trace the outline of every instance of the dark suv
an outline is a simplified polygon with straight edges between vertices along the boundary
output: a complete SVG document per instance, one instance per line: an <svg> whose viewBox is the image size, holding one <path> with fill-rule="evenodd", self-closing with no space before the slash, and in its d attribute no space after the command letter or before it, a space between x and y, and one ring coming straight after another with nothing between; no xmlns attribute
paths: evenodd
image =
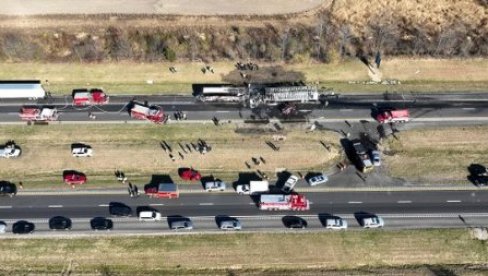
<svg viewBox="0 0 488 276"><path fill-rule="evenodd" d="M12 197L16 195L17 191L16 185L12 183L4 181L0 182L0 196L4 196L8 195L8 196Z"/></svg>

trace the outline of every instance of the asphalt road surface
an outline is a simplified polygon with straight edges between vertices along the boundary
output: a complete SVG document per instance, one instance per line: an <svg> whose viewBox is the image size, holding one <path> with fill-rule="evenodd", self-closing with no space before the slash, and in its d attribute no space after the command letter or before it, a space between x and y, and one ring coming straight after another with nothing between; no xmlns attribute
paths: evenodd
<svg viewBox="0 0 488 276"><path fill-rule="evenodd" d="M11 15L68 14L105 14L109 13L118 14L172 14L191 15L260 14L274 14L291 13L309 10L317 7L324 3L329 3L329 0L268 0L264 1L258 0L207 0L203 1L199 0L3 0L0 9L0 14Z"/></svg>
<svg viewBox="0 0 488 276"><path fill-rule="evenodd" d="M371 108L375 106L405 107L410 109L413 124L414 123L445 122L464 122L469 121L484 122L488 121L488 94L476 94L418 95L406 95L395 94L391 95L349 95L330 98L326 107L316 104L300 105L300 115L290 118L283 118L275 107L270 107L250 109L238 104L206 103L197 102L192 96L136 96L137 100L141 102L147 101L151 104L160 105L170 117L176 111L184 111L187 115L188 121L207 121L215 117L222 121L229 120L237 120L258 121L262 119L272 119L285 122L315 120L332 123L337 122L365 120L372 120L371 113ZM104 106L84 107L72 107L70 97L58 97L47 100L41 100L37 102L12 100L0 100L0 122L21 122L18 113L20 106L37 104L52 105L60 111L60 122L75 121L105 122L114 121L122 122L126 121L138 122L131 119L126 109L127 104L135 96L111 96L109 104ZM96 120L90 120L88 116L89 111L96 116Z"/></svg>
<svg viewBox="0 0 488 276"><path fill-rule="evenodd" d="M73 228L71 232L82 233L91 233L89 226L90 219L96 216L110 217L108 205L112 202L123 203L133 208L134 217L124 218L114 218L114 233L157 233L169 231L167 217L181 216L193 219L195 231L217 231L216 216L228 216L240 218L245 230L254 231L263 230L278 231L284 229L283 217L289 215L300 216L308 222L309 229L314 230L322 229L321 218L331 215L337 215L347 219L350 229L359 228L358 216L373 214L383 217L385 221L385 229L406 229L440 227L458 228L463 227L484 226L488 225L488 214L487 210L488 190L478 191L433 191L411 192L342 192L320 193L304 193L311 203L311 210L303 212L280 212L260 211L251 197L232 194L184 194L178 199L153 199L143 196L132 198L122 195L75 195L53 196L19 196L12 198L0 198L0 220L10 226L19 219L25 219L34 222L37 226L37 233L42 235L49 232L47 224L49 218L58 215L70 217L73 221ZM162 213L164 219L159 222L139 222L135 214L137 209L144 206L154 208Z"/></svg>

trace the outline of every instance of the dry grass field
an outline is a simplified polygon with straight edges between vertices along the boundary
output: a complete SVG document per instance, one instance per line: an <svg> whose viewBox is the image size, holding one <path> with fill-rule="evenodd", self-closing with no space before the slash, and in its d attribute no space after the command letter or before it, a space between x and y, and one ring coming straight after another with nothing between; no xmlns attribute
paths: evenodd
<svg viewBox="0 0 488 276"><path fill-rule="evenodd" d="M48 79L49 85L45 88L54 94L63 95L69 94L73 88L86 87L104 87L110 94L192 94L192 83L222 83L224 77L234 70L234 62L218 62L211 64L215 69L215 74L204 74L199 70L205 65L199 62L189 63L143 63L121 62L119 63L5 63L0 64L0 79L38 79L44 82ZM313 85L330 88L342 93L383 92L387 90L391 92L406 92L415 91L419 92L460 91L488 91L488 59L450 60L422 59L390 59L383 61L382 70L384 78L401 80L402 85L375 85L349 84L348 81L365 81L369 79L366 68L360 61L351 61L329 64L308 63L283 65L279 64L259 64L263 67L275 65L282 65L286 71L303 73L307 82ZM179 72L174 74L169 71L169 66L175 66ZM152 80L152 84L147 83Z"/></svg>
<svg viewBox="0 0 488 276"><path fill-rule="evenodd" d="M402 132L399 136L399 140L389 139L386 144L385 151L393 153L392 156L385 156L385 164L393 176L402 177L410 180L419 181L430 183L442 183L449 182L468 183L467 176L469 174L467 168L471 163L488 164L488 127L454 127L452 128L445 128L422 130L414 130Z"/></svg>
<svg viewBox="0 0 488 276"><path fill-rule="evenodd" d="M323 132L309 133L299 130L286 132L287 140L279 143L280 149L277 153L264 143L272 139L272 135L236 134L236 126L193 125L158 125L116 125L16 126L0 126L0 141L13 140L23 148L23 155L18 159L0 159L0 173L2 180L17 182L23 180L25 188L70 188L62 184L61 171L71 169L78 170L86 173L89 180L85 188L115 187L120 184L115 181L114 172L117 168L123 170L133 183L143 185L148 183L152 174L170 174L175 182L180 180L176 173L179 167L193 167L201 171L204 176L212 174L227 181L236 181L238 172L261 170L274 178L276 168L283 168L304 173L310 169L327 169L340 154L335 134ZM178 147L178 142L184 144L197 143L198 139L203 139L213 147L212 151L204 155L194 152L186 154ZM91 145L94 150L94 156L90 158L76 158L71 156L70 148L72 143L81 142ZM163 139L171 145L176 161L172 161L159 144ZM245 162L252 164L251 157L263 157L267 163L247 169ZM320 140L334 145L329 153L320 143ZM178 152L184 153L184 161L180 158Z"/></svg>
<svg viewBox="0 0 488 276"><path fill-rule="evenodd" d="M475 26L485 19L488 14L488 9L479 4L484 1L460 0L415 1L378 0L374 1L341 0L335 2L333 13L338 20L351 23L355 26L352 32L360 32L365 30L364 26L373 20L383 20L384 24L390 24L392 25L412 23L416 25L425 25L434 29L439 29L452 23L461 20L468 24L472 24ZM486 24L480 24L480 28L487 28ZM395 20L399 17L402 18L402 21Z"/></svg>
<svg viewBox="0 0 488 276"><path fill-rule="evenodd" d="M272 234L238 234L180 235L148 237L115 237L52 239L0 239L0 247L4 250L0 257L1 266L0 273L5 274L29 273L34 274L57 273L117 275L159 275L163 274L222 275L315 275L322 274L328 270L356 270L361 274L369 274L377 268L383 268L385 272L391 267L405 267L408 273L408 267L420 266L428 263L433 272L436 265L453 264L485 264L488 260L487 248L485 242L472 239L468 230L453 230L362 231ZM423 275L431 275L428 270L412 270Z"/></svg>

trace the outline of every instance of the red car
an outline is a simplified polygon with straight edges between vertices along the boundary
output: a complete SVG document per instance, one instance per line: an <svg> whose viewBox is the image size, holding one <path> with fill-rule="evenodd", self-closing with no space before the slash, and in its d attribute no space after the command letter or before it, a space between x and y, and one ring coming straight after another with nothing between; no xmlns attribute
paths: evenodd
<svg viewBox="0 0 488 276"><path fill-rule="evenodd" d="M86 175L80 172L73 171L63 172L63 180L66 184L73 185L80 185L86 183L87 180Z"/></svg>
<svg viewBox="0 0 488 276"><path fill-rule="evenodd" d="M184 180L193 181L197 181L201 179L201 174L197 171L191 168L184 168L179 171L179 176Z"/></svg>

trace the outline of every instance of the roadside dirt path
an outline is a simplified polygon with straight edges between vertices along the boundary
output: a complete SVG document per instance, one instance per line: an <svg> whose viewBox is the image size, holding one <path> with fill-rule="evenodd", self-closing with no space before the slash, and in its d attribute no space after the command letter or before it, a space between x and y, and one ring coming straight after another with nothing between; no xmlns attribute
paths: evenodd
<svg viewBox="0 0 488 276"><path fill-rule="evenodd" d="M49 14L99 14L108 13L131 14L170 14L193 15L226 15L249 14L266 15L301 12L313 9L330 0L249 0L3 0L0 6L0 14L5 15L26 15Z"/></svg>

